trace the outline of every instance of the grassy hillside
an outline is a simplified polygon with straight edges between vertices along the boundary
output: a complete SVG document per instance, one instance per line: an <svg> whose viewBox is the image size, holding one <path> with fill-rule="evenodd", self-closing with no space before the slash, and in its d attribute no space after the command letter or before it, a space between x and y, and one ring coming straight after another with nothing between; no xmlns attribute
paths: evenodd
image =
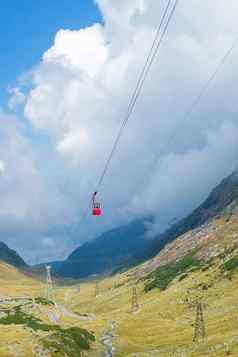
<svg viewBox="0 0 238 357"><path fill-rule="evenodd" d="M14 267L5 263L0 261L0 297L5 296L19 296L27 294L30 295L34 294L35 295L39 294L44 286L37 281L27 277L24 275Z"/></svg>
<svg viewBox="0 0 238 357"><path fill-rule="evenodd" d="M184 351L186 356L225 356L227 348L234 356L238 355L237 308L237 297L238 279L235 275L233 280L223 279L216 279L216 271L191 273L186 279L181 282L176 281L164 292L154 289L147 293L144 292L143 281L137 284L140 308L136 313L131 313L131 291L132 287L125 276L118 276L107 280L101 283L101 293L95 300L94 295L94 287L91 283L82 287L81 296L73 297L71 303L74 311L92 312L98 319L84 325L88 328L97 331L98 336L103 335L110 326L111 321L116 321L116 332L113 341L116 349L115 356L172 356L174 351L180 356ZM193 343L194 323L196 312L192 302L196 300L196 287L200 284L211 287L201 293L204 297L204 316L206 327L207 337L204 342L197 344ZM122 284L124 280L125 284L117 288L112 288L118 283Z"/></svg>
<svg viewBox="0 0 238 357"><path fill-rule="evenodd" d="M112 355L116 357L183 356L238 356L238 328L237 305L238 277L238 218L233 201L231 210L229 206L221 214L208 223L184 234L169 244L153 259L124 273L109 277L103 280L84 282L70 286L59 285L55 287L50 301L43 298L45 287L43 283L23 275L14 268L2 263L0 265L0 295L9 297L6 301L0 300L0 357L27 356L77 357L82 356L103 357ZM205 324L206 338L193 342L197 302L202 302ZM139 308L132 312L132 291L136 286ZM23 300L18 299L25 296Z"/></svg>
<svg viewBox="0 0 238 357"><path fill-rule="evenodd" d="M238 216L233 216L228 219L223 216L198 230L187 233L172 243L161 252L158 257L126 273L117 275L98 282L97 289L95 282L86 283L81 285L80 293L76 294L72 292L69 304L72 311L83 313L92 313L96 318L92 321L88 321L84 323L85 328L94 330L98 339L108 332L112 334L112 339L115 350L115 356L222 356L231 355L238 356L238 320L237 313L238 269ZM207 337L198 343L193 343L194 327L196 312L196 302L202 299L206 332ZM139 305L139 310L131 313L132 287L137 286ZM150 289L145 288L150 284ZM97 290L98 296L94 297Z"/></svg>
<svg viewBox="0 0 238 357"><path fill-rule="evenodd" d="M96 346L94 334L81 327L81 321L79 317L66 309L55 304L51 301L44 298L46 288L44 284L25 275L13 267L1 262L0 269L0 357L7 357L19 356L30 357L36 356L71 357L78 357L83 356L83 352L88 351L87 355L96 356L93 346ZM64 289L55 287L55 293L64 296ZM55 300L53 293L52 300ZM102 348L99 345L98 351Z"/></svg>

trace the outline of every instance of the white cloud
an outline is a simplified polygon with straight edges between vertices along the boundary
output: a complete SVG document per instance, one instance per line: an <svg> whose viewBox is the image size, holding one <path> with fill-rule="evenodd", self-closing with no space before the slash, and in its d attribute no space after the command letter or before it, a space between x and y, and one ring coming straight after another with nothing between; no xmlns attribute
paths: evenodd
<svg viewBox="0 0 238 357"><path fill-rule="evenodd" d="M123 31L128 30L128 26L130 25L131 18L135 16L141 16L144 12L148 6L149 1L143 0L122 0L118 1L102 0L95 0L100 8L104 18L106 26L112 27L116 27L117 30L122 29ZM158 10L158 5L157 8Z"/></svg>
<svg viewBox="0 0 238 357"><path fill-rule="evenodd" d="M0 214L1 235L13 248L23 250L26 254L32 239L36 248L40 241L34 237L41 235L41 233L43 238L47 232L60 224L62 225L70 222L74 214L67 199L64 195L61 188L61 178L54 179L56 174L53 168L55 159L49 152L46 154L37 150L37 143L34 144L25 136L23 123L12 116L1 114L0 119L0 193L1 199ZM47 160L50 161L53 172L49 172L47 165Z"/></svg>
<svg viewBox="0 0 238 357"><path fill-rule="evenodd" d="M95 24L94 26L79 30L80 31L61 30L56 34L54 46L52 47L44 54L43 59L44 63L59 63L67 68L80 69L91 77L94 77L98 72L107 59L107 48L105 45L105 41L103 33L104 32L103 27L99 24Z"/></svg>
<svg viewBox="0 0 238 357"><path fill-rule="evenodd" d="M9 90L10 98L8 102L8 105L9 109L14 110L21 105L23 105L25 101L26 97L21 91L19 88L10 88Z"/></svg>
<svg viewBox="0 0 238 357"><path fill-rule="evenodd" d="M203 84L234 40L237 30L236 21L238 13L237 1L231 0L228 8L226 0L208 1L192 0L188 2L180 2L160 54L154 64L139 101L124 134L100 193L104 209L103 219L98 223L89 219L80 228L80 236L76 229L74 245L78 245L83 241L108 228L151 213L157 216L156 230L166 226L174 217L178 218L184 215L203 199L212 187L237 166L237 154L236 84L238 77L236 69L238 50L236 49L189 120L183 121L183 115ZM31 152L30 163L23 160L19 148L11 162L17 163L20 155L19 167L25 168L20 181L29 189L28 181L35 183L27 194L25 190L20 194L26 199L19 204L17 192L16 205L12 205L15 210L20 207L22 222L39 211L38 218L31 218L32 226L44 223L45 236L51 238L47 229L64 221L63 217L74 222L80 218L94 188L126 110L127 105L166 2L150 0L96 0L103 15L104 23L73 31L61 30L56 34L54 45L43 54L42 61L33 73L33 88L27 95L24 111L27 119L39 135L46 134L52 146L38 157L39 153L34 146L27 149ZM54 234L53 240L58 240L58 254L62 256L62 250L66 249L63 234ZM40 198L40 204L33 201L35 191ZM13 176L18 177L17 169Z"/></svg>
<svg viewBox="0 0 238 357"><path fill-rule="evenodd" d="M5 171L5 162L1 160L0 161L0 174L3 174Z"/></svg>

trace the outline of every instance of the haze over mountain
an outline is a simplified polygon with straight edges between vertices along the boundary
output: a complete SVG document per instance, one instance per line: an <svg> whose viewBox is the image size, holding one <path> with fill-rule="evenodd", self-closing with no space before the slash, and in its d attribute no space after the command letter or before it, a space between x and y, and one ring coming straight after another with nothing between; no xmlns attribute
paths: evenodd
<svg viewBox="0 0 238 357"><path fill-rule="evenodd" d="M146 231L145 222L142 220L131 222L130 224L108 231L95 240L84 244L73 252L64 262L53 263L54 270L58 274L65 277L70 277L74 278L85 277L96 274L102 274L114 272L119 269L123 270L134 264L139 263L144 256L144 254L148 241L145 236Z"/></svg>
<svg viewBox="0 0 238 357"><path fill-rule="evenodd" d="M193 212L183 219L176 223L164 233L158 236L155 240L152 245L151 252L158 251L167 243L172 240L188 231L198 227L202 225L220 214L227 207L235 200L238 198L238 175L236 171L229 176L221 181L221 182L218 186L214 188L206 200L197 208Z"/></svg>
<svg viewBox="0 0 238 357"><path fill-rule="evenodd" d="M150 258L154 256L168 243L172 241L181 235L208 222L215 217L219 216L234 200L238 199L238 176L236 172L223 180L216 188L214 188L206 200L189 215L176 223L162 234L161 234L150 240L146 235L147 230L146 226L151 220L143 220L132 222L128 225L120 227L111 231L107 232L92 242L86 243L77 249L63 262L58 262L53 264L54 270L61 276L77 278L90 276L90 275L110 273L119 269L124 269Z"/></svg>

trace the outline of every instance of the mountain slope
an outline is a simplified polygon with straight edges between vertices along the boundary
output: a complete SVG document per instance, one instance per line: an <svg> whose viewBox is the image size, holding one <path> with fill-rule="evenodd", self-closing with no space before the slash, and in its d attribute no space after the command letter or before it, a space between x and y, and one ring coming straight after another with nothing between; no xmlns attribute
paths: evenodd
<svg viewBox="0 0 238 357"><path fill-rule="evenodd" d="M27 266L27 265L24 261L15 250L10 249L4 242L0 242L0 260L14 266L19 268L23 268Z"/></svg>
<svg viewBox="0 0 238 357"><path fill-rule="evenodd" d="M153 256L161 250L167 243L172 241L179 236L208 222L220 214L234 201L238 198L238 177L237 173L234 173L223 180L216 188L214 188L206 200L197 208L193 212L183 219L176 223L162 234L159 235L153 240L148 252L148 258Z"/></svg>
<svg viewBox="0 0 238 357"><path fill-rule="evenodd" d="M0 342L0 356L5 357L22 356L27 357L40 356L77 357L88 356L95 357L100 355L102 348L99 340L95 347L95 338L93 334L82 327L82 323L79 315L74 314L62 305L65 301L64 297L65 291L65 286L61 290L59 285L57 291L51 292L50 299L56 299L57 305L46 297L46 286L39 281L26 276L21 270L0 261ZM93 352L96 346L98 352Z"/></svg>
<svg viewBox="0 0 238 357"><path fill-rule="evenodd" d="M0 295L7 297L12 306L6 306L5 300L1 303L0 334L1 341L0 356L11 356L16 355L31 356L33 351L42 350L45 354L54 357L56 342L59 347L57 354L63 357L66 353L69 357L81 356L81 348L74 348L75 327L79 327L78 332L88 335L87 331L93 331L96 341L89 341L92 348L83 350L82 355L96 357L106 354L106 346L112 345L115 357L182 356L212 357L238 356L237 331L238 248L238 203L234 200L216 216L202 225L178 237L164 247L157 256L151 260L128 271L98 280L97 285L91 280L83 282L79 285L62 286L58 285L53 294L57 304L53 304L42 299L46 287L38 281L26 277L13 267L0 263ZM197 301L200 297L203 303L206 338L198 343L193 343ZM131 309L133 291L136 286L139 308L133 313ZM9 346L14 346L14 353L9 352ZM31 327L32 322L37 331L33 331ZM60 324L56 320L60 315ZM16 297L23 297L23 302Z"/></svg>
<svg viewBox="0 0 238 357"><path fill-rule="evenodd" d="M92 327L100 335L108 326L108 321L115 321L116 330L113 337L113 345L116 351L115 356L121 357L174 356L195 356L199 357L210 356L222 357L230 355L238 357L237 330L237 313L238 265L238 214L236 202L232 201L219 215L203 225L180 236L170 243L153 259L125 273L112 276L98 282L99 295L95 298L95 282L89 282L82 284L80 294L74 294L71 302L76 310L89 311L98 316ZM198 304L202 300L203 313L206 335L205 339L200 338L198 343L194 343L195 322ZM131 310L133 291L136 287L139 307L133 314Z"/></svg>
<svg viewBox="0 0 238 357"><path fill-rule="evenodd" d="M143 220L139 221L135 221L125 226L120 227L108 232L91 242L86 243L77 249L63 262L58 262L53 264L54 271L61 276L75 278L87 277L96 274L103 274L110 273L119 269L124 269L154 257L167 243L171 242L179 236L210 221L215 217L219 216L228 206L238 198L238 175L235 173L226 178L213 190L205 201L189 215L176 223L170 228L163 233L157 236L152 241L145 238L146 229Z"/></svg>
<svg viewBox="0 0 238 357"><path fill-rule="evenodd" d="M145 229L144 221L135 221L127 225L110 231L105 233L94 241L86 243L77 249L69 256L67 260L63 262L53 263L53 268L56 273L64 277L78 278L85 277L96 274L100 274L109 273L118 269L128 267L141 261L148 242L145 237L146 227Z"/></svg>

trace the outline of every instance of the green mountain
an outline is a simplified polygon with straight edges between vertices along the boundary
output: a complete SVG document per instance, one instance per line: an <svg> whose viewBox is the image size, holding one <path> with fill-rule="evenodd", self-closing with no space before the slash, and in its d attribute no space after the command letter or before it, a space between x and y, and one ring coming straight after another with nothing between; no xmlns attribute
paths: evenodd
<svg viewBox="0 0 238 357"><path fill-rule="evenodd" d="M0 260L18 268L23 268L28 266L15 250L10 249L4 242L0 242Z"/></svg>
<svg viewBox="0 0 238 357"><path fill-rule="evenodd" d="M144 222L145 221L140 220L134 221L129 224L112 230L103 234L95 240L84 244L73 252L64 262L56 262L52 263L54 272L63 277L78 278L86 277L99 274L106 274L114 272L117 270L127 268L139 262L143 259L145 250L148 243L148 241L145 237L146 230Z"/></svg>

